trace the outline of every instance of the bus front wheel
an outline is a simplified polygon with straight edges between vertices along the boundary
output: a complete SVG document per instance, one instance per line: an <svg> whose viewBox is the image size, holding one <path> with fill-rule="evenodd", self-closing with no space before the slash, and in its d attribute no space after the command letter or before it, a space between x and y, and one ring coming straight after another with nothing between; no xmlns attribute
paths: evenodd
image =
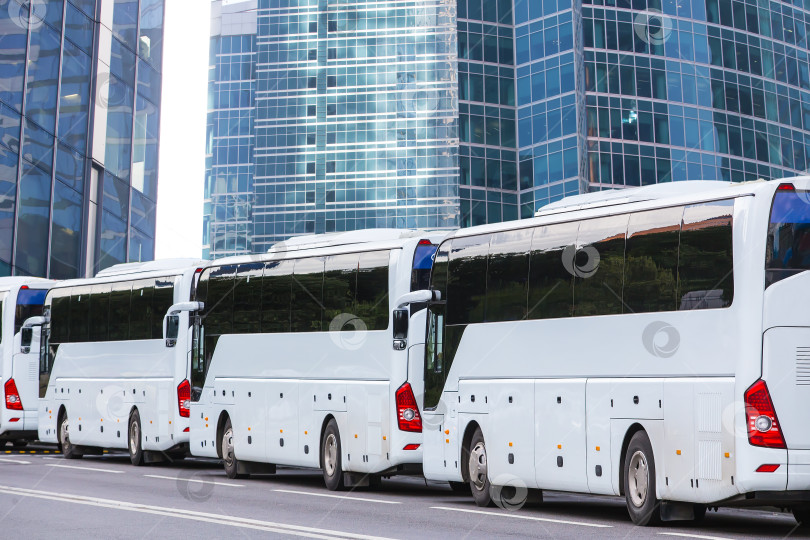
<svg viewBox="0 0 810 540"><path fill-rule="evenodd" d="M633 523L642 526L657 524L660 520L660 505L656 497L655 466L651 444L648 436L645 431L638 431L631 438L624 461L624 487L627 509Z"/></svg>
<svg viewBox="0 0 810 540"><path fill-rule="evenodd" d="M64 414L60 422L59 431L59 440L63 457L66 459L78 459L84 456L70 441L69 430L69 423L67 414Z"/></svg>
<svg viewBox="0 0 810 540"><path fill-rule="evenodd" d="M342 465L341 442L337 422L332 418L324 431L321 447L322 458L321 458L324 481L327 488L331 491L336 491L344 489L344 485Z"/></svg>
<svg viewBox="0 0 810 540"><path fill-rule="evenodd" d="M139 466L143 464L143 460L142 439L141 434L142 432L140 419L138 410L137 409L132 412L129 420L128 439L128 447L131 463L136 466Z"/></svg>
<svg viewBox="0 0 810 540"><path fill-rule="evenodd" d="M468 459L469 482L471 491L474 499L477 506L482 507L491 506L492 502L491 493L491 487L488 475L486 446L481 429L478 427L472 437L469 448Z"/></svg>
<svg viewBox="0 0 810 540"><path fill-rule="evenodd" d="M231 479L244 478L248 475L238 473L239 464L234 451L233 438L234 438L232 425L229 417L225 422L224 426L221 446L222 450L222 456L224 469L227 477Z"/></svg>

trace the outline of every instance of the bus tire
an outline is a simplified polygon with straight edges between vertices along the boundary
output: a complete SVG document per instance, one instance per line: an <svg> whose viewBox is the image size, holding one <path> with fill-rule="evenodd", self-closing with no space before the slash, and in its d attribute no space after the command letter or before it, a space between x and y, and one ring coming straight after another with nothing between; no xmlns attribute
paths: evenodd
<svg viewBox="0 0 810 540"><path fill-rule="evenodd" d="M629 443L625 457L623 469L624 475L624 487L627 509L633 523L640 526L654 525L660 522L660 504L656 498L655 465L651 444L648 435L642 430L635 433Z"/></svg>
<svg viewBox="0 0 810 540"><path fill-rule="evenodd" d="M131 462L133 466L140 466L143 464L144 460L142 445L142 429L138 410L136 408L130 415L128 426L128 449Z"/></svg>
<svg viewBox="0 0 810 540"><path fill-rule="evenodd" d="M477 506L482 507L492 506L491 489L491 485L488 476L486 447L483 435L479 426L471 438L468 455L469 486L474 500Z"/></svg>
<svg viewBox="0 0 810 540"><path fill-rule="evenodd" d="M696 523L702 523L705 519L706 514L707 510L707 506L700 504L694 504L694 517L693 521Z"/></svg>
<svg viewBox="0 0 810 540"><path fill-rule="evenodd" d="M78 459L84 456L70 441L69 434L69 423L67 414L65 413L62 417L59 423L59 441L61 448L62 454L65 459Z"/></svg>
<svg viewBox="0 0 810 540"><path fill-rule="evenodd" d="M333 491L344 490L344 482L342 464L342 450L338 426L334 418L329 421L324 432L321 447L321 458L324 482L328 490Z"/></svg>
<svg viewBox="0 0 810 540"><path fill-rule="evenodd" d="M797 523L798 528L805 530L810 530L810 504L805 503L800 505L795 506L791 509L795 519Z"/></svg>
<svg viewBox="0 0 810 540"><path fill-rule="evenodd" d="M451 481L450 480L449 485L452 492L462 494L470 494L470 483Z"/></svg>
<svg viewBox="0 0 810 540"><path fill-rule="evenodd" d="M248 475L238 473L239 463L235 456L233 442L233 430L231 422L229 418L227 418L224 425L221 446L222 452L223 466L227 477L231 479L246 478Z"/></svg>

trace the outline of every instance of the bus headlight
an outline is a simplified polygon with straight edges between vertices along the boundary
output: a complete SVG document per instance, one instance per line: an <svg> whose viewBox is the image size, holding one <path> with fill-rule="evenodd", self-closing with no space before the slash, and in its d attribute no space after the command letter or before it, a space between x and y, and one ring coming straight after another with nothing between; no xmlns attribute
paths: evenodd
<svg viewBox="0 0 810 540"><path fill-rule="evenodd" d="M754 423L756 429L760 432L769 432L772 426L772 421L769 417L764 415L761 415L756 418Z"/></svg>

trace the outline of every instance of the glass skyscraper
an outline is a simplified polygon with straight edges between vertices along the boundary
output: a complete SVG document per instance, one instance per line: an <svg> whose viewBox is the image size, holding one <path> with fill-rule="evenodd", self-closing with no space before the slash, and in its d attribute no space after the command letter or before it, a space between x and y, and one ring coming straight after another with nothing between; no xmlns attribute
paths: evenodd
<svg viewBox="0 0 810 540"><path fill-rule="evenodd" d="M225 51L226 36L212 35L212 87L210 172L207 184L206 254L213 256L264 250L272 243L292 235L377 227L449 228L530 217L538 207L568 195L609 188L698 179L737 181L789 176L806 170L810 156L810 70L806 32L810 29L810 3L724 0L589 0L437 0L414 2L327 0L254 0L231 2L220 8L224 29L226 9L251 16L256 25L240 38L240 51Z"/></svg>
<svg viewBox="0 0 810 540"><path fill-rule="evenodd" d="M86 276L115 263L153 259L154 252L157 157L164 0L32 0L20 3L16 0L0 0L0 231L0 275L36 275L59 279Z"/></svg>

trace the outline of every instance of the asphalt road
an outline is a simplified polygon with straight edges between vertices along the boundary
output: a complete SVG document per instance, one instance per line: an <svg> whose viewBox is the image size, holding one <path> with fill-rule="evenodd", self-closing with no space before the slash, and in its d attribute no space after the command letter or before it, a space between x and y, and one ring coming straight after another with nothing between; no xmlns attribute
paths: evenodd
<svg viewBox="0 0 810 540"><path fill-rule="evenodd" d="M670 523L660 527L642 528L633 526L626 514L623 499L545 492L543 504L532 504L515 511L476 508L470 496L455 494L443 483L429 483L417 478L385 479L381 488L336 493L325 490L319 472L281 468L276 475L229 481L216 461L195 459L135 468L124 454L111 454L68 461L47 448L30 447L22 453L0 451L0 530L5 538L183 538L187 537L228 538L281 537L299 536L313 538L549 538L701 538L706 539L807 537L807 533L796 529L792 515L764 510L723 509L709 513L700 528L690 523Z"/></svg>

